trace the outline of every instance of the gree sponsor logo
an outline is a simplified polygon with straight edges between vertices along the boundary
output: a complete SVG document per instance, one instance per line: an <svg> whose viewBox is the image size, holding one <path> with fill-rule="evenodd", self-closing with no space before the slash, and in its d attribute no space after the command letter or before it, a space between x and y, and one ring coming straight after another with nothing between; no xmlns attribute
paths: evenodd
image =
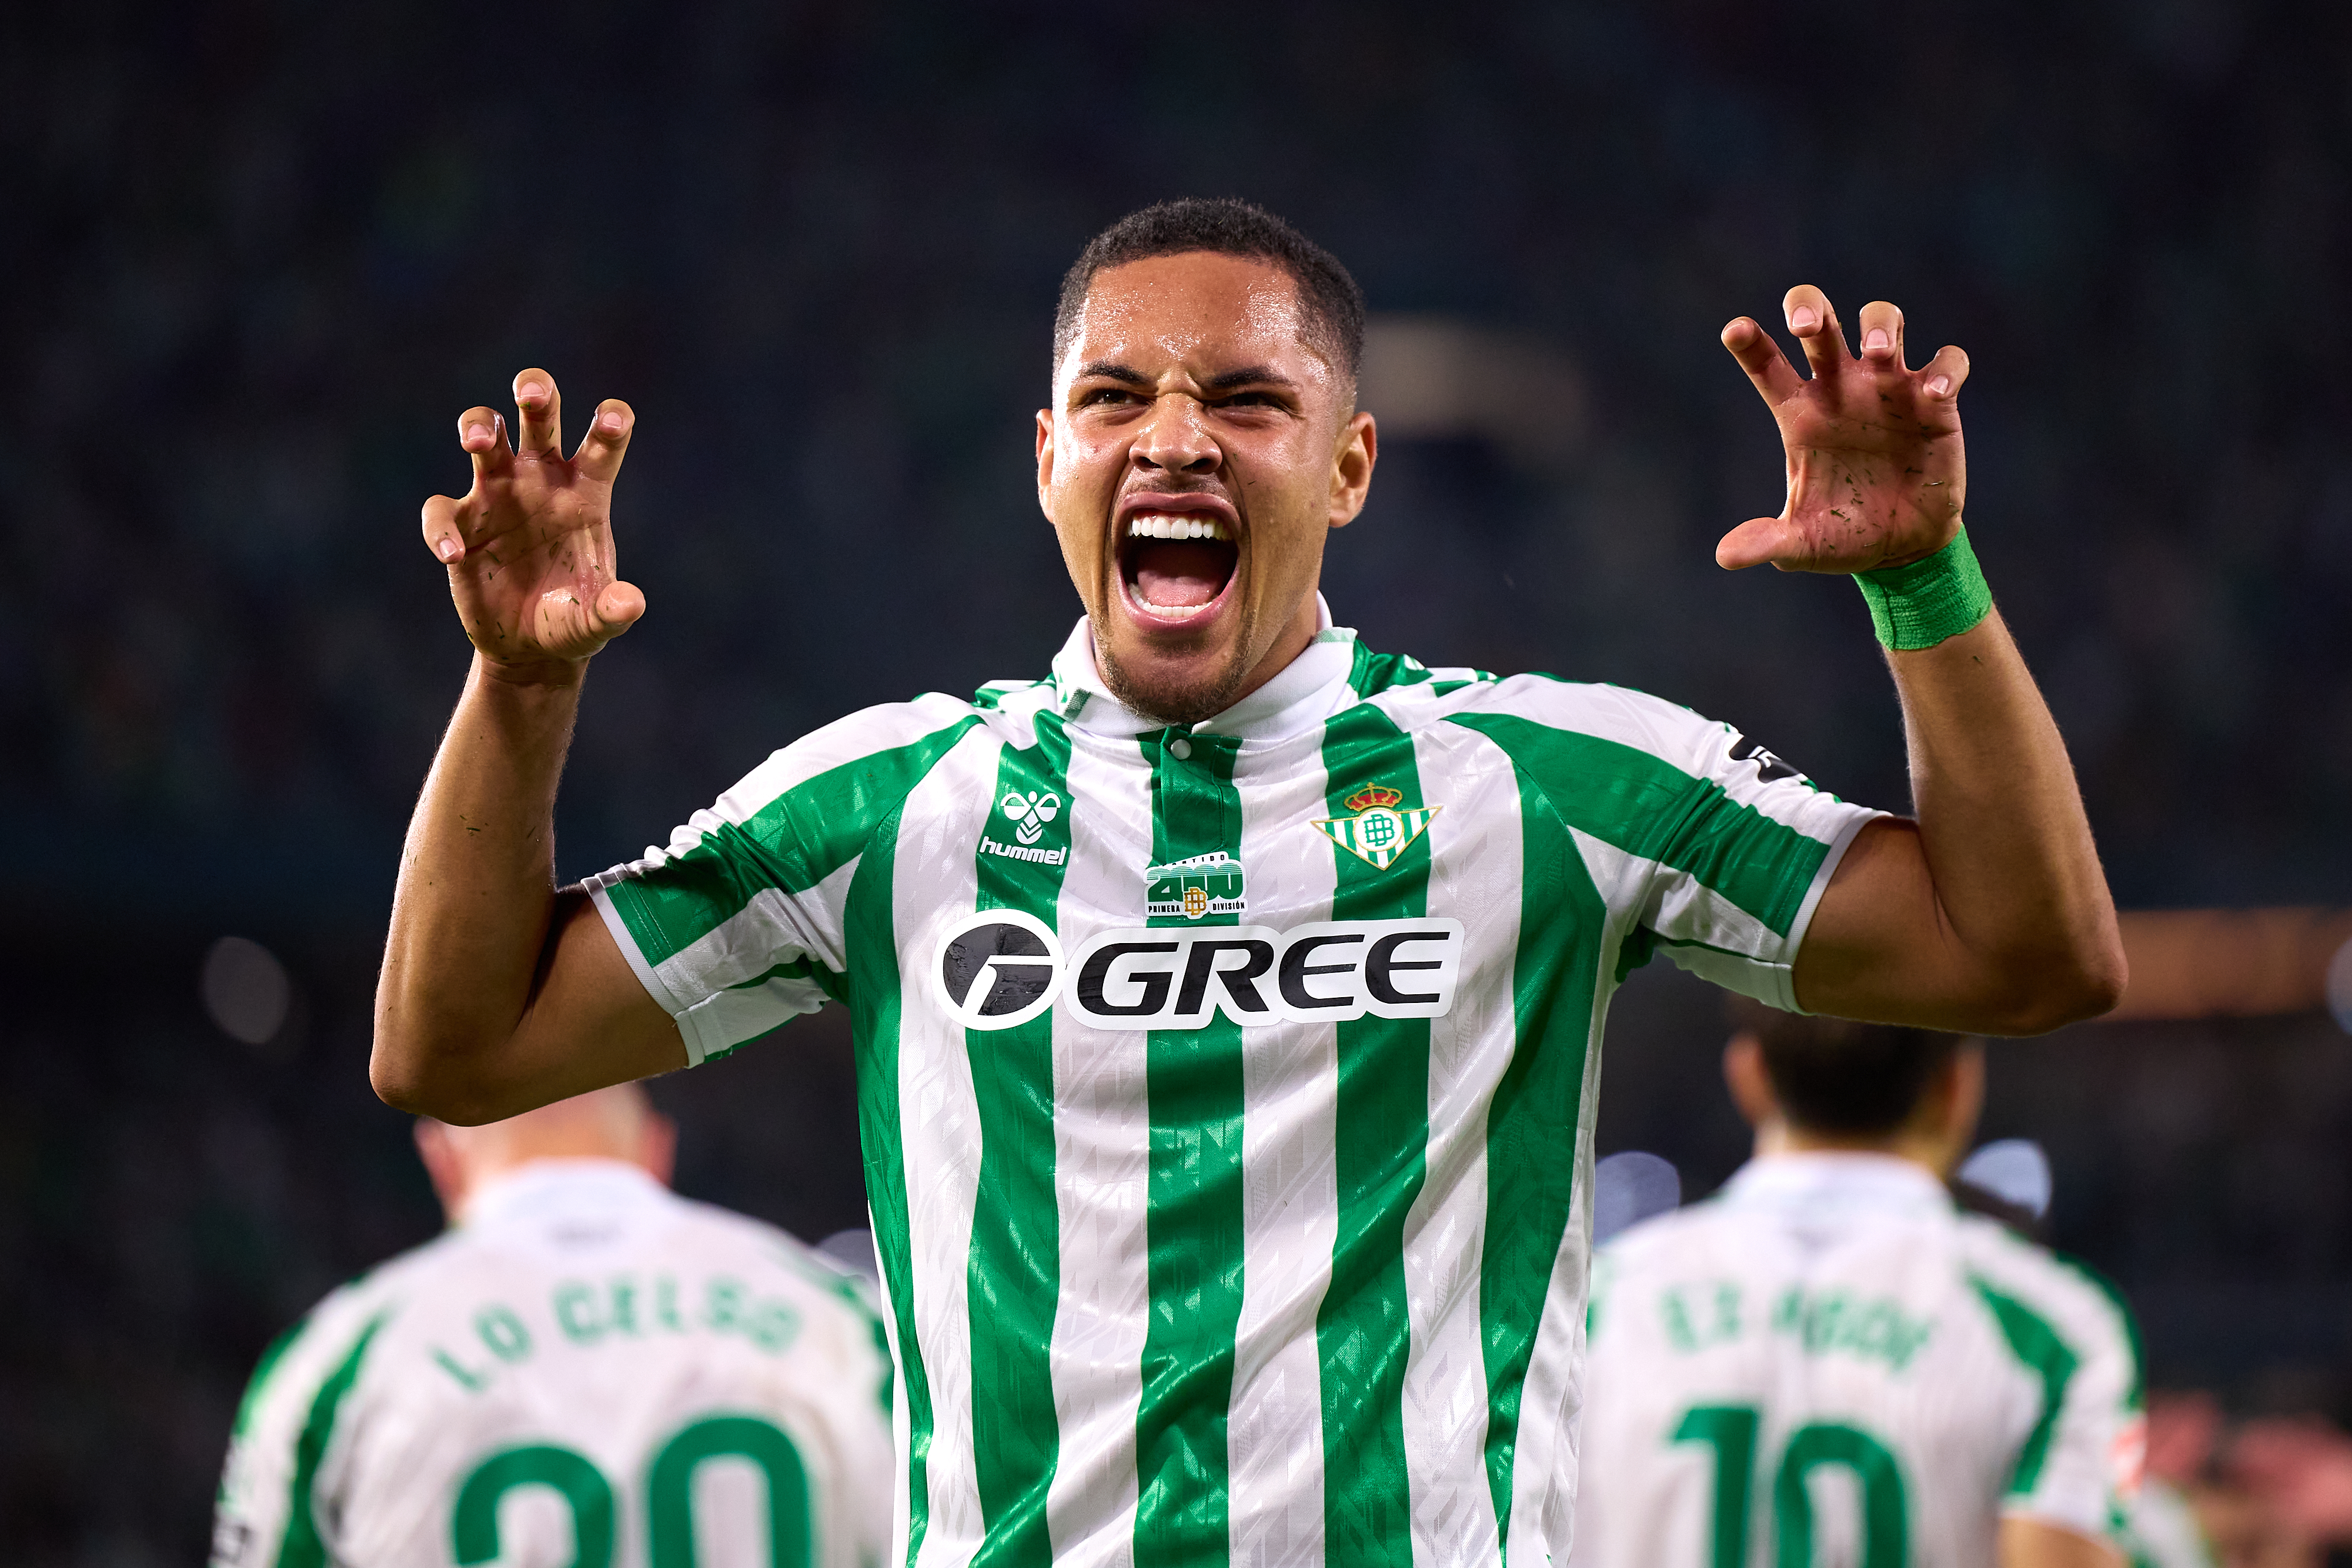
<svg viewBox="0 0 2352 1568"><path fill-rule="evenodd" d="M1128 928L1100 933L1066 960L1057 937L1042 921L1019 910L978 911L948 927L933 965L934 991L945 1009L967 1029L986 1031L1011 1029L1038 1017L1060 999L1078 1021L1103 1029L1184 1030L1202 1028L1219 1013L1238 1024L1341 1021L1365 1017L1422 1019L1445 1016L1454 1002L1464 943L1464 926L1451 918L1316 923L1283 932L1255 926Z"/></svg>
<svg viewBox="0 0 2352 1568"><path fill-rule="evenodd" d="M1458 976L1465 928L1454 919L1323 922L1282 932L1244 925L1191 932L1170 928L1110 931L1090 939L1071 960L1066 999L1072 1013L1087 1023L1106 1029L1183 1030L1203 1027L1219 1011L1239 1025L1345 1020L1370 1015L1391 1019L1435 1018L1450 1011Z"/></svg>
<svg viewBox="0 0 2352 1568"><path fill-rule="evenodd" d="M970 1030L998 1030L1013 1028L1036 1018L1051 1006L1060 988L1065 956L1056 935L1042 920L1019 910L1000 908L980 911L954 924L944 936L932 968L937 995L948 1012Z"/></svg>
<svg viewBox="0 0 2352 1568"><path fill-rule="evenodd" d="M1245 910L1245 876L1242 862L1221 851L1172 862L1147 867L1146 913L1150 917L1180 916L1197 921L1212 915L1239 914Z"/></svg>

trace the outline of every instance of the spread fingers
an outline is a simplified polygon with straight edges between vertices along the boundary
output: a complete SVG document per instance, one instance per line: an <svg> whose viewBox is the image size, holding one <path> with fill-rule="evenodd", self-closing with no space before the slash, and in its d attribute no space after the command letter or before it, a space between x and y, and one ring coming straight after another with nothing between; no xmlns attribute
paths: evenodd
<svg viewBox="0 0 2352 1568"><path fill-rule="evenodd" d="M423 505L422 531L428 549L446 565L453 565L462 559L466 549L460 517L463 503L447 497L435 495Z"/></svg>
<svg viewBox="0 0 2352 1568"><path fill-rule="evenodd" d="M509 445L503 416L487 406L477 406L461 414L457 423L461 446L472 460L475 486L478 491L484 480L505 477L509 473L513 453Z"/></svg>
<svg viewBox="0 0 2352 1568"><path fill-rule="evenodd" d="M1904 319L1900 308L1882 299L1864 306L1859 318L1861 359L1874 371L1900 371L1905 368Z"/></svg>
<svg viewBox="0 0 2352 1568"><path fill-rule="evenodd" d="M1769 406L1776 406L1796 392L1803 383L1775 341L1751 318L1740 317L1725 326L1720 339Z"/></svg>
<svg viewBox="0 0 2352 1568"><path fill-rule="evenodd" d="M1970 362L1965 351L1957 346L1946 345L1918 372L1921 392L1927 399L1948 402L1956 398L1969 373Z"/></svg>
<svg viewBox="0 0 2352 1568"><path fill-rule="evenodd" d="M616 399L606 399L598 407L574 460L577 471L585 477L609 483L614 478L625 456L634 426L634 413L627 403Z"/></svg>
<svg viewBox="0 0 2352 1568"><path fill-rule="evenodd" d="M1784 298L1784 313L1790 331L1800 340L1813 375L1818 378L1841 370L1850 356L1833 308L1820 289L1811 285L1801 285L1790 289Z"/></svg>
<svg viewBox="0 0 2352 1568"><path fill-rule="evenodd" d="M520 415L518 452L530 456L561 458L561 402L553 376L542 370L532 367L516 376L512 389Z"/></svg>

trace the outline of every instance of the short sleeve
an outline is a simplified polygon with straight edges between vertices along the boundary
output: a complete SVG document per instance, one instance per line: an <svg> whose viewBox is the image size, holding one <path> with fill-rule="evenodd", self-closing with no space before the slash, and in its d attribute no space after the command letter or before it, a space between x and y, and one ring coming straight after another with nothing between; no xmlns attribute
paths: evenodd
<svg viewBox="0 0 2352 1568"><path fill-rule="evenodd" d="M1732 727L1635 691L1520 676L1499 684L1479 711L1456 720L1494 737L1536 780L1577 841L1596 885L1631 925L1621 970L1661 950L1680 967L1786 1010L1797 1010L1790 972L1810 921L1843 855L1861 828L1885 813L1844 802Z"/></svg>
<svg viewBox="0 0 2352 1568"><path fill-rule="evenodd" d="M847 991L844 915L851 883L866 845L926 772L978 718L965 703L936 695L855 714L777 752L642 858L586 879L583 884L640 982L677 1024L692 1065L722 1054Z"/></svg>
<svg viewBox="0 0 2352 1568"><path fill-rule="evenodd" d="M2038 1385L2033 1421L2020 1446L2002 1502L2003 1516L2034 1519L2097 1539L2113 1539L2121 1531L2144 1467L2146 1433L2138 1356L2127 1308L2098 1281L2053 1259L2047 1268L2060 1276L2058 1290L2035 1291L2021 1279L1998 1282L1979 1276L1975 1283L2010 1349Z"/></svg>
<svg viewBox="0 0 2352 1568"><path fill-rule="evenodd" d="M331 1297L265 1352L236 1416L216 1504L211 1558L212 1568L264 1568L278 1563L327 1560L320 1539L323 1479L329 1455L371 1343L384 1319L368 1315L352 1290Z"/></svg>

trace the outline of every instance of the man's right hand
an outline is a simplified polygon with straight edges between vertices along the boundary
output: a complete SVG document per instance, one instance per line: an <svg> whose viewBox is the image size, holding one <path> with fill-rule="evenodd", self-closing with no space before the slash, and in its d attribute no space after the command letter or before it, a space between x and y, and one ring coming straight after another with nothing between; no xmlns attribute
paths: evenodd
<svg viewBox="0 0 2352 1568"><path fill-rule="evenodd" d="M680 1031L639 980L584 892L555 887L552 810L589 657L643 614L644 596L616 577L609 498L634 424L630 409L615 400L600 405L586 439L565 459L553 377L531 369L516 377L520 451L509 449L502 419L483 406L459 419L460 443L474 460L475 484L463 499L436 497L424 507L425 544L447 565L453 596L478 654L419 800L403 857L378 992L372 1077L380 1094L397 1107L463 1124L495 1120L595 1088L678 1068L687 1059Z"/></svg>
<svg viewBox="0 0 2352 1568"><path fill-rule="evenodd" d="M561 398L551 374L530 368L514 379L520 446L509 446L504 417L485 405L467 410L458 420L460 445L472 457L474 484L463 498L435 496L423 507L425 543L448 569L452 593L466 632L493 674L538 680L575 678L584 661L644 614L645 598L634 585L617 579L610 497L633 430L633 413L618 399L603 402L577 451L567 460L561 445Z"/></svg>

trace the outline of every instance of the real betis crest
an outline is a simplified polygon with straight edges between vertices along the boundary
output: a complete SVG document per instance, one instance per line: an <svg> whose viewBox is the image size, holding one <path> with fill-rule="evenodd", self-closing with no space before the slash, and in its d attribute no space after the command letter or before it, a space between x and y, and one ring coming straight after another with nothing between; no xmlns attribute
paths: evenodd
<svg viewBox="0 0 2352 1568"><path fill-rule="evenodd" d="M1395 789L1375 784L1360 789L1342 802L1352 816L1314 821L1316 828L1345 850L1383 871L1423 832L1441 806L1402 808L1402 793Z"/></svg>
<svg viewBox="0 0 2352 1568"><path fill-rule="evenodd" d="M1181 916L1196 921L1213 914L1239 914L1245 910L1245 877L1242 862L1222 851L1171 862L1150 866L1147 870L1147 915L1150 916Z"/></svg>

